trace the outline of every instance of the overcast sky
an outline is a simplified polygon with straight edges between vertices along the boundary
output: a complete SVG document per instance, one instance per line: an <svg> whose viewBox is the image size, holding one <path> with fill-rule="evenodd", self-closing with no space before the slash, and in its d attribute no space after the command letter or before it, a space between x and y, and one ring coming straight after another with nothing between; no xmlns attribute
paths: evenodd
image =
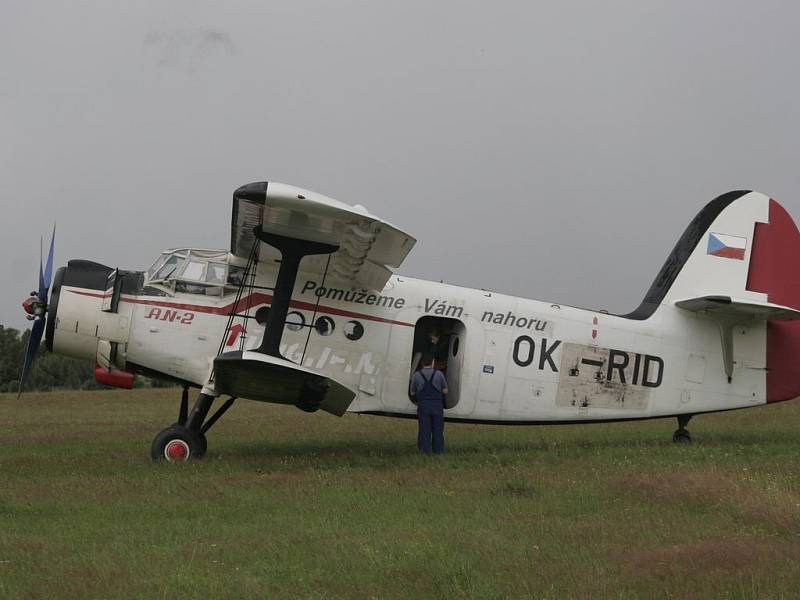
<svg viewBox="0 0 800 600"><path fill-rule="evenodd" d="M75 257L144 270L162 249L171 246L229 247L231 191L247 182L269 180L292 183L368 209L419 238L401 273L614 312L634 309L684 227L707 201L731 189L755 189L771 194L800 219L800 35L800 3L743 1L663 2L290 2L0 2L0 201L2 205L0 324L26 327L20 303L36 283L40 237L57 221L56 267Z"/></svg>

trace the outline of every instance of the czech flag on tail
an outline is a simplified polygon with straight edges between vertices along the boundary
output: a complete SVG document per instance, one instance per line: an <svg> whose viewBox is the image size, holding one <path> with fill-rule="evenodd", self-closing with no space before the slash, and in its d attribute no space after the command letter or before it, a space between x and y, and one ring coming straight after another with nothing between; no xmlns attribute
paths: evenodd
<svg viewBox="0 0 800 600"><path fill-rule="evenodd" d="M720 257L740 260L744 260L747 238L715 233L709 233L707 254Z"/></svg>

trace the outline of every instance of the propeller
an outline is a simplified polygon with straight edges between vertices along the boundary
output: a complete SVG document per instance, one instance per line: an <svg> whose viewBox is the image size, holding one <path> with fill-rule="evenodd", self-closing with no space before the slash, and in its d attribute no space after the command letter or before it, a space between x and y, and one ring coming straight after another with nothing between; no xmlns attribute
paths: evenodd
<svg viewBox="0 0 800 600"><path fill-rule="evenodd" d="M24 309L28 314L27 319L33 322L20 374L18 396L22 393L23 387L39 349L46 322L47 308L50 287L52 280L52 272L54 249L55 227L54 225L46 263L43 264L40 245L39 291L32 291L22 305Z"/></svg>

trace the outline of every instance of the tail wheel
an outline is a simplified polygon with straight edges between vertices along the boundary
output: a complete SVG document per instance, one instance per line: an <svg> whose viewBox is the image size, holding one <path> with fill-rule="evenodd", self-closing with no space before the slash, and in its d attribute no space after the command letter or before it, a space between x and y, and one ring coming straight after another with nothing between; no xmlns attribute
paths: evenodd
<svg viewBox="0 0 800 600"><path fill-rule="evenodd" d="M673 435L673 442L680 444L691 444L692 440L691 436L688 430L682 428L675 431Z"/></svg>
<svg viewBox="0 0 800 600"><path fill-rule="evenodd" d="M194 432L183 426L176 424L160 432L155 438L151 447L151 458L155 461L164 461L172 463L186 462L191 459L202 457L206 450L207 446L204 434Z"/></svg>

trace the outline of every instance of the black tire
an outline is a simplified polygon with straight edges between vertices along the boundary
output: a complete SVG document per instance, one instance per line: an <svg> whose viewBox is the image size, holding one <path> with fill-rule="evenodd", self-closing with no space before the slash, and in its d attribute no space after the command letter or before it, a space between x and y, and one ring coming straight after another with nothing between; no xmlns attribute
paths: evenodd
<svg viewBox="0 0 800 600"><path fill-rule="evenodd" d="M190 430L183 426L175 424L163 430L155 437L151 446L151 457L153 461L180 462L185 462L191 459L202 457L206 449L205 436Z"/></svg>
<svg viewBox="0 0 800 600"><path fill-rule="evenodd" d="M692 440L689 431L684 429L679 429L674 432L673 437L673 442L680 444L691 444Z"/></svg>
<svg viewBox="0 0 800 600"><path fill-rule="evenodd" d="M204 433L198 433L200 441L200 449L197 458L201 458L206 455L207 449L207 439Z"/></svg>

